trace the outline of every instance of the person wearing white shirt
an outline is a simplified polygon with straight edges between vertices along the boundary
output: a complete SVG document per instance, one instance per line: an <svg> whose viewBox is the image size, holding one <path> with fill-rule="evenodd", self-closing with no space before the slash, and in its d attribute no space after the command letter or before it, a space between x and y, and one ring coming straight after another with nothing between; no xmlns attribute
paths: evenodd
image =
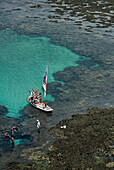
<svg viewBox="0 0 114 170"><path fill-rule="evenodd" d="M39 135L40 133L40 126L41 128L40 122L41 121L37 120L37 130Z"/></svg>

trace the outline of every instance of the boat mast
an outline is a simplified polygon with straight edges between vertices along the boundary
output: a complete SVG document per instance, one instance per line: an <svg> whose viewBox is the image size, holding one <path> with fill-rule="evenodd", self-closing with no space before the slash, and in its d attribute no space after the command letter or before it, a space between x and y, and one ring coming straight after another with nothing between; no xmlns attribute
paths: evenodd
<svg viewBox="0 0 114 170"><path fill-rule="evenodd" d="M47 63L47 74L46 85L46 89L45 100L45 104L46 102L46 98L47 92L47 88L48 76L48 61Z"/></svg>

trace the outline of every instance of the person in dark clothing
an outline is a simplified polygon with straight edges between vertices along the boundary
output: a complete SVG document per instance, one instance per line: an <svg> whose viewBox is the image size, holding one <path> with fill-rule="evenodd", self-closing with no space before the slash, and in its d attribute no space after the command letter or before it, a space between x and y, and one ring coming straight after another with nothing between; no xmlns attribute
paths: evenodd
<svg viewBox="0 0 114 170"><path fill-rule="evenodd" d="M17 132L18 131L18 127L12 127L12 131L16 131Z"/></svg>
<svg viewBox="0 0 114 170"><path fill-rule="evenodd" d="M18 127L12 127L12 133L14 136L14 132L18 132Z"/></svg>

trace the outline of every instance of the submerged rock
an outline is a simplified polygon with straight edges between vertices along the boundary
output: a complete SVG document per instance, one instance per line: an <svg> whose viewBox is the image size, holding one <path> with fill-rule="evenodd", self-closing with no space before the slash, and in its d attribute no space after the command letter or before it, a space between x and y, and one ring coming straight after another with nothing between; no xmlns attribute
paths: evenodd
<svg viewBox="0 0 114 170"><path fill-rule="evenodd" d="M8 113L8 109L4 106L2 105L0 105L0 114Z"/></svg>
<svg viewBox="0 0 114 170"><path fill-rule="evenodd" d="M31 169L50 169L48 170L57 169L98 169L103 170L108 168L113 169L114 165L114 161L112 149L113 149L113 136L114 138L113 129L114 108L106 109L93 108L87 110L86 114L80 115L82 114L73 115L72 118L73 119L63 120L58 124L55 127L51 128L52 132L57 136L57 140L49 147L48 153L44 153L40 152L41 147L34 147L28 148L23 150L21 156L26 157L27 157L28 154L28 160L32 162L31 163L26 165L18 163L12 163L12 168L19 169L26 169L24 168ZM66 127L65 129L61 129L61 126L65 123ZM47 143L44 144L47 145Z"/></svg>
<svg viewBox="0 0 114 170"><path fill-rule="evenodd" d="M112 146L113 142L113 138L114 136L112 131L114 114L114 110L113 108L107 109L102 109L95 108L91 109L88 109L85 115L76 115L72 116L72 119L68 120L64 120L59 123L56 127L52 128L52 129L55 135L56 133L57 139L53 144L51 148L53 148L48 154L48 155L50 159L50 169L56 168L61 169L105 169L108 167L113 168L114 166L113 160L114 161L112 149L110 145ZM66 129L62 129L60 128L62 124L65 124L67 128ZM62 138L61 136L62 133Z"/></svg>

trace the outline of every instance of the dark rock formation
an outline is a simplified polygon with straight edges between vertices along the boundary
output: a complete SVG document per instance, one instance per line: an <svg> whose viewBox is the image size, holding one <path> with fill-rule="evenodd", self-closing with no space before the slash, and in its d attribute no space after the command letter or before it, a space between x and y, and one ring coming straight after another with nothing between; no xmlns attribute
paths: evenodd
<svg viewBox="0 0 114 170"><path fill-rule="evenodd" d="M8 109L4 106L2 105L0 105L0 114L8 113Z"/></svg>
<svg viewBox="0 0 114 170"><path fill-rule="evenodd" d="M56 127L52 128L58 139L54 143L52 147L51 148L51 152L47 155L49 156L51 161L51 165L50 169L54 169L52 168L59 169L104 169L113 168L114 164L113 159L114 161L113 154L113 136L114 138L113 129L114 110L113 108L107 109L102 109L95 108L91 109L88 109L85 115L75 115L69 120L64 120L59 123ZM62 129L60 128L62 125L66 125L66 129Z"/></svg>
<svg viewBox="0 0 114 170"><path fill-rule="evenodd" d="M13 169L17 169L21 170L26 169L32 169L30 170L39 169L58 170L58 169L62 170L69 169L67 170L74 169L76 170L81 169L87 169L104 170L113 169L114 165L113 150L113 139L114 135L113 132L114 128L113 126L114 112L114 108L107 109L103 109L93 108L87 110L86 114L80 115L81 114L73 115L72 118L73 119L63 120L61 122L51 129L56 137L57 135L57 139L49 148L49 152L42 155L38 150L38 148L33 148L35 147L28 149L24 151L25 158L27 153L29 153L29 158L27 159L31 160L33 157L35 161L30 163L26 165L15 162L8 163L7 167L8 165L9 170L13 168ZM61 129L62 125L66 125L66 129ZM32 148L32 153L31 155L31 150Z"/></svg>

